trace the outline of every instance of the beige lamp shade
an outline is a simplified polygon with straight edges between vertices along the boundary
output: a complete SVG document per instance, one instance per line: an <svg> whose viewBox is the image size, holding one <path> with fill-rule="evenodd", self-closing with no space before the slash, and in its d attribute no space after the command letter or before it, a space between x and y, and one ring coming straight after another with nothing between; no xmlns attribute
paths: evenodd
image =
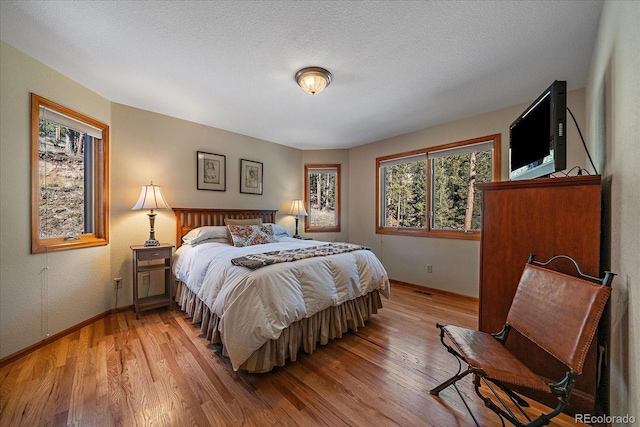
<svg viewBox="0 0 640 427"><path fill-rule="evenodd" d="M154 185L153 185L152 181L150 185L142 185L141 192L138 200L131 210L143 210L150 209L148 210L161 209L170 209L170 208L163 195L160 186Z"/></svg>
<svg viewBox="0 0 640 427"><path fill-rule="evenodd" d="M293 200L289 213L290 215L294 215L297 217L304 216L308 216L308 214L305 208L303 200L299 199L295 199L297 200Z"/></svg>

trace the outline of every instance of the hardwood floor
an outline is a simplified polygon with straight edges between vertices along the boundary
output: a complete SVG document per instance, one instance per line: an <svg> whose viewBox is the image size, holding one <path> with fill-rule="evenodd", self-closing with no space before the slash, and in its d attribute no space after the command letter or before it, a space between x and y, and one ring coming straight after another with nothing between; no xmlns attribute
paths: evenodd
<svg viewBox="0 0 640 427"><path fill-rule="evenodd" d="M364 426L464 426L474 424L452 386L443 391L440 398L430 396L429 390L456 372L457 363L440 344L435 322L477 327L477 305L474 301L442 294L426 295L404 286L392 285L392 300L383 299L384 308L363 328L321 347L312 355L300 354L298 361L264 374L235 373L217 346L210 346L181 311L149 311L136 320L132 311L111 315L54 342L0 369L0 426L80 425L91 426L236 426ZM497 416L484 407L473 391L470 379L462 381L459 387L469 402L482 426L501 426ZM573 418L564 415L554 420L554 426L576 426Z"/></svg>

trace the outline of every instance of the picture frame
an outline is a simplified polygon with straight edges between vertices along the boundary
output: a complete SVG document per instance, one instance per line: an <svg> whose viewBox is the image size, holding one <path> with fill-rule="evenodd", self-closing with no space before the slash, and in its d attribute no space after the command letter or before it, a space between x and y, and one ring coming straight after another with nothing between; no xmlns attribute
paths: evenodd
<svg viewBox="0 0 640 427"><path fill-rule="evenodd" d="M253 161L245 159L240 159L240 193L263 195L263 163L261 162Z"/></svg>
<svg viewBox="0 0 640 427"><path fill-rule="evenodd" d="M197 190L222 191L226 191L226 155L197 151Z"/></svg>

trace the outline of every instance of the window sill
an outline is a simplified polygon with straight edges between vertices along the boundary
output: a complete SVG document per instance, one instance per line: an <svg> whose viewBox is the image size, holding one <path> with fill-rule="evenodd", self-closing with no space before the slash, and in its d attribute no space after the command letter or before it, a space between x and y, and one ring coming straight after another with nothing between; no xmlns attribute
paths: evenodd
<svg viewBox="0 0 640 427"><path fill-rule="evenodd" d="M100 238L93 235L86 235L88 236L83 236L76 240L66 240L63 238L52 238L39 240L38 242L32 242L32 247L31 254L59 251L91 247L108 245L109 241L105 238Z"/></svg>
<svg viewBox="0 0 640 427"><path fill-rule="evenodd" d="M388 227L378 227L376 230L376 234L398 235L405 236L436 238L441 238L463 240L471 240L480 241L481 231L466 232L451 230L431 230L431 231L423 229L399 229Z"/></svg>

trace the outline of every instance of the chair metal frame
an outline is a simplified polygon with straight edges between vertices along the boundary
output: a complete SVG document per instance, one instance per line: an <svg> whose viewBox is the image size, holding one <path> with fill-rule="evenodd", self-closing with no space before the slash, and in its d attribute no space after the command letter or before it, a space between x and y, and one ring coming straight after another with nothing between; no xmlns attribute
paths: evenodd
<svg viewBox="0 0 640 427"><path fill-rule="evenodd" d="M447 326L437 323L436 327L440 330L440 340L450 354L455 356L459 366L456 374L430 391L432 395L436 396L447 387L453 385L468 411L471 415L476 425L480 426L476 418L462 394L458 389L456 383L470 374L474 374L473 384L475 392L483 401L485 405L499 416L504 427L504 419L519 427L535 427L548 425L554 417L561 413L568 402L576 380L581 372L581 365L577 371L570 368L566 373L563 379L555 383L548 383L549 392L557 396L558 400L557 406L549 412L544 413L533 419L522 409L529 406L528 402L501 381L488 375L485 371L488 367L478 366L459 351L445 341L446 335L452 340L452 336L445 332ZM573 263L579 275L579 278L586 279L608 289L605 302L608 298L612 281L615 274L606 270L603 279L584 274L575 260L567 255L557 255L545 262L534 261L535 255L531 254L526 263L544 267L559 259L567 259ZM512 326L507 320L500 332L488 334L504 347ZM498 404L489 396L482 393L481 388L484 384L491 391ZM501 390L507 398L501 397L494 386ZM462 371L462 362L467 363L467 369ZM570 365L553 354L552 355L569 367ZM591 344L592 336L586 344L586 349ZM598 321L601 315L601 311L597 316ZM512 404L511 408L506 400Z"/></svg>

